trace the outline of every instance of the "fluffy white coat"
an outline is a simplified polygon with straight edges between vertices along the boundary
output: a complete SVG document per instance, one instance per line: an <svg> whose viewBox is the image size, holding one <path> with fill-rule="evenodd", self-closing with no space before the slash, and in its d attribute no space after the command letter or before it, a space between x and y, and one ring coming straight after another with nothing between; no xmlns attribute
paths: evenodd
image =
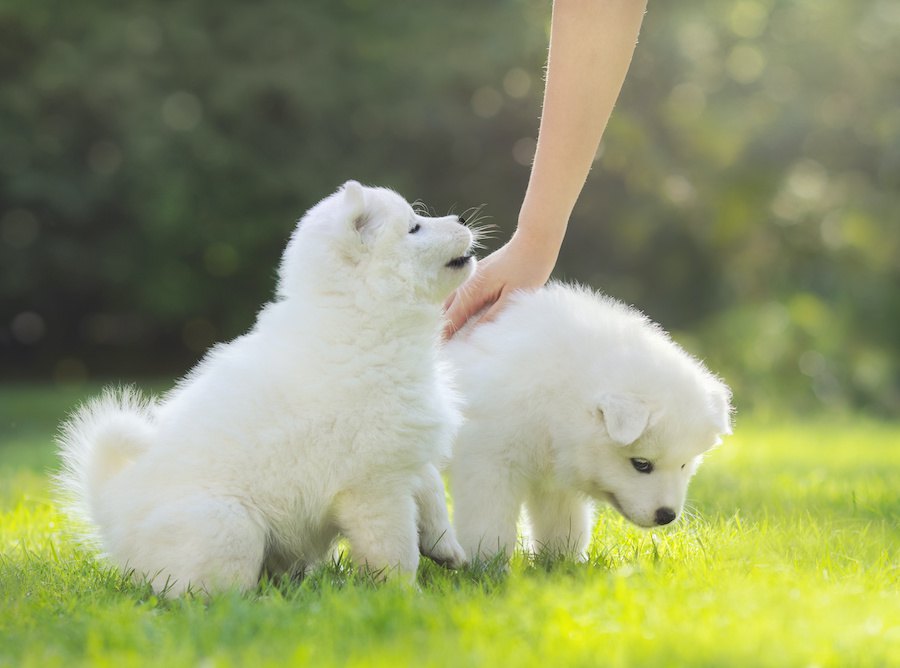
<svg viewBox="0 0 900 668"><path fill-rule="evenodd" d="M263 567L275 573L309 566L327 557L338 534L347 537L356 563L386 574L397 571L412 579L421 552L455 566L464 559L447 518L443 484L434 466L447 455L460 419L457 399L437 354L442 302L472 271L471 234L455 217L420 217L397 193L350 183L318 204L301 220L285 252L280 269L277 300L263 307L251 332L214 350L160 402L145 400L132 391L111 391L82 408L64 426L59 444L65 467L59 479L75 510L88 522L107 557L120 567L148 577L154 589L180 595L188 586L209 592L229 587L255 587Z"/></svg>
<svg viewBox="0 0 900 668"><path fill-rule="evenodd" d="M461 331L444 349L459 370L459 383L467 404L466 419L455 444L450 470L456 533L469 558L514 552L517 522L524 503L530 525L531 549L584 555L591 536L593 500L610 503L629 520L643 527L671 522L681 513L688 483L706 451L719 442L720 435L730 433L730 390L698 361L687 354L659 328L638 311L608 297L577 287L552 283L539 291L516 294L496 319Z"/></svg>

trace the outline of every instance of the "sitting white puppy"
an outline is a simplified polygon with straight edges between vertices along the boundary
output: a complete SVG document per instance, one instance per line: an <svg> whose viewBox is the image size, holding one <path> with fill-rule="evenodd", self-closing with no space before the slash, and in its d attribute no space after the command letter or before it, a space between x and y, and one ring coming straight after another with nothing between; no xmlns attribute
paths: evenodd
<svg viewBox="0 0 900 668"><path fill-rule="evenodd" d="M59 446L65 464L59 480L114 564L149 578L154 590L179 595L189 586L208 592L255 586L263 568L276 572L312 565L326 557L339 533L348 539L356 562L384 575L395 569L411 579L417 569L419 551L452 566L465 559L449 525L442 482L434 466L448 453L460 419L456 398L437 355L442 301L473 271L471 232L454 217L421 217L396 193L351 182L310 210L300 222L282 259L276 300L263 308L251 332L216 348L160 402L145 401L131 391L109 392L81 409L64 427Z"/></svg>
<svg viewBox="0 0 900 668"><path fill-rule="evenodd" d="M612 299L581 288L552 284L536 292L515 294L497 319L460 332L444 349L459 371L459 383L467 403L466 420L457 438L450 467L456 534L469 557L510 556L515 548L517 520L524 502L530 526L533 550L584 556L592 533L592 499L609 503L631 522L644 527L671 523L681 513L689 480L701 462L702 454L719 442L719 435L730 433L730 390L641 313Z"/></svg>

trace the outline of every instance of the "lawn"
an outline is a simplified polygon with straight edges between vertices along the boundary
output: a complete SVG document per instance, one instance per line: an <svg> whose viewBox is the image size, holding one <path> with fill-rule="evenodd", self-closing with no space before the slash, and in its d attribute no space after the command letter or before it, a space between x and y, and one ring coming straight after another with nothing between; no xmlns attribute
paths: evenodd
<svg viewBox="0 0 900 668"><path fill-rule="evenodd" d="M49 386L0 386L0 665L26 666L127 665L204 666L307 665L676 666L900 666L900 425L861 419L770 419L739 415L735 435L708 457L689 490L692 514L670 529L648 532L632 528L608 509L601 512L589 563L532 561L518 555L508 575L490 567L448 572L428 562L420 567L418 592L391 585L376 586L357 576L345 562L333 563L300 582L264 583L252 595L166 601L125 580L71 541L53 499L47 471L56 467L52 438L58 419L92 388L55 389Z"/></svg>

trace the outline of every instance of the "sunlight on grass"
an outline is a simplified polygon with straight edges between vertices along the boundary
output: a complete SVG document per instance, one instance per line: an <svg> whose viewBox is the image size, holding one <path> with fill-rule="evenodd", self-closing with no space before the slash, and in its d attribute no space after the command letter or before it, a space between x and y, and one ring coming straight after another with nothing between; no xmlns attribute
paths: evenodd
<svg viewBox="0 0 900 668"><path fill-rule="evenodd" d="M347 665L351 666L540 665L877 666L900 665L900 495L900 427L872 422L773 424L742 420L736 435L709 456L691 488L691 514L671 529L647 532L633 527L609 509L601 511L587 564L516 556L507 574L496 564L474 566L453 574L427 562L420 568L418 594L394 585L376 586L358 575L346 560L326 565L300 582L265 582L251 595L226 594L212 599L159 600L147 587L131 583L71 540L52 498L47 471L53 460L51 437L66 398L40 410L30 406L16 438L0 442L0 664L28 666L136 666Z"/></svg>

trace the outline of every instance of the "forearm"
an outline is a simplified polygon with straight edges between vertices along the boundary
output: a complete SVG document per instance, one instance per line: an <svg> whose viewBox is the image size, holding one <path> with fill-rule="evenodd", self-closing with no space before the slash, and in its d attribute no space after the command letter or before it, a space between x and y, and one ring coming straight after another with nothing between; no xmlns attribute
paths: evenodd
<svg viewBox="0 0 900 668"><path fill-rule="evenodd" d="M583 186L630 64L646 5L646 0L554 0L546 84L537 146L528 187L520 213L516 235L545 250L555 263L571 212Z"/></svg>

